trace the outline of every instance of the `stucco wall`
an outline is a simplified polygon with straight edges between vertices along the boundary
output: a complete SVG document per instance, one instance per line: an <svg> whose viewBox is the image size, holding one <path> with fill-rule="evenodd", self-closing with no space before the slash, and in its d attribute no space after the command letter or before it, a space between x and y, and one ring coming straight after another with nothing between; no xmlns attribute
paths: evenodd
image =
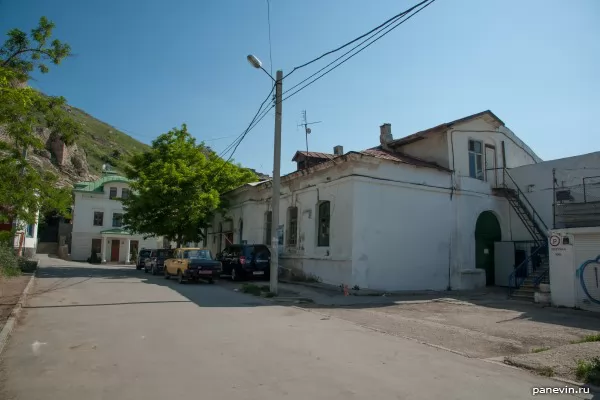
<svg viewBox="0 0 600 400"><path fill-rule="evenodd" d="M448 168L450 167L449 152L447 134L446 132L438 132L430 135L425 139L402 146L399 150L401 152L428 161L436 163L441 166Z"/></svg>
<svg viewBox="0 0 600 400"><path fill-rule="evenodd" d="M107 242L106 253L105 252L104 243L101 234L89 232L81 232L73 235L72 242L71 259L77 261L84 261L90 258L92 246L92 239L101 239L101 254L106 254L107 259L110 261L111 243L112 240L117 240L121 241L119 255L119 262L125 262L127 257L127 245L125 237L108 237ZM162 239L153 238L143 239L143 236L139 235L133 235L128 238L132 241L137 240L138 242L138 250L142 248L149 248L154 249L162 247Z"/></svg>
<svg viewBox="0 0 600 400"><path fill-rule="evenodd" d="M104 193L91 193L75 192L75 199L73 215L73 236L80 232L95 232L99 233L100 231L112 228L112 219L114 213L124 213L123 209L123 205L121 201L109 198L109 187L117 187L117 194L120 198L123 188L129 187L126 183L120 182L113 182L106 184ZM104 212L103 226L93 226L94 211L100 211Z"/></svg>
<svg viewBox="0 0 600 400"><path fill-rule="evenodd" d="M577 201L581 201L583 191L582 182L583 177L600 176L600 152L596 152L578 156L552 160L536 164L512 168L509 172L549 228L553 228L553 183L552 170L556 168L556 175L557 185L571 188L572 194Z"/></svg>

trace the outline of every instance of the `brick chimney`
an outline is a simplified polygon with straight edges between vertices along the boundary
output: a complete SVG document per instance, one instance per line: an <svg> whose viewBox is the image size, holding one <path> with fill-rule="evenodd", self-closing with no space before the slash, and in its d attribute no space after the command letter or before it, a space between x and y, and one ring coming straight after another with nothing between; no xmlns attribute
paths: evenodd
<svg viewBox="0 0 600 400"><path fill-rule="evenodd" d="M343 146L339 145L338 145L334 147L333 150L334 155L338 156L343 155Z"/></svg>
<svg viewBox="0 0 600 400"><path fill-rule="evenodd" d="M380 143L382 147L383 148L387 150L390 149L388 147L388 143L392 141L393 137L391 131L391 124L389 123L385 123L380 126Z"/></svg>

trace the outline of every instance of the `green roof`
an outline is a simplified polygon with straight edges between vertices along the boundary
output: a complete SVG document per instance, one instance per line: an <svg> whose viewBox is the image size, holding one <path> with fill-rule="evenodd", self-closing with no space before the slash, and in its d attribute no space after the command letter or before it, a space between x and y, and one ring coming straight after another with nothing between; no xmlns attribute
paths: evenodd
<svg viewBox="0 0 600 400"><path fill-rule="evenodd" d="M111 228L113 229L109 229L101 231L102 234L115 234L126 235L130 235L129 231L126 230L121 228Z"/></svg>
<svg viewBox="0 0 600 400"><path fill-rule="evenodd" d="M111 173L105 173L101 178L95 181L87 182L82 182L74 184L74 191L87 192L96 192L100 193L104 192L104 185L113 182L123 182L128 183L129 179L125 177Z"/></svg>

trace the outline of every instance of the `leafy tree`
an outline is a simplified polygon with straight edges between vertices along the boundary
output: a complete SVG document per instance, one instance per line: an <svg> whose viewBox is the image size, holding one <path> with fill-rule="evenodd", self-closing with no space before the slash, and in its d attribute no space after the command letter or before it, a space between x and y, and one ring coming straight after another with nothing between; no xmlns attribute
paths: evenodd
<svg viewBox="0 0 600 400"><path fill-rule="evenodd" d="M42 73L47 73L49 70L47 62L57 65L65 58L71 55L71 49L69 45L56 39L49 42L55 25L45 17L41 16L38 27L32 29L29 36L24 32L18 29L13 29L8 32L8 38L0 49L0 66L10 69L17 72L21 81L26 80L31 72L36 68Z"/></svg>
<svg viewBox="0 0 600 400"><path fill-rule="evenodd" d="M124 217L127 228L136 233L152 236L164 236L168 239L176 241L178 246L187 241L198 242L203 238L203 229L207 227L214 214L223 209L225 205L221 203L220 194L243 184L257 180L256 174L245 168L225 161L202 143L198 144L188 132L185 124L179 129L173 129L154 140L150 150L133 156L125 173L132 181L131 186L133 190L128 199L124 199L125 211Z"/></svg>
<svg viewBox="0 0 600 400"><path fill-rule="evenodd" d="M57 64L70 54L70 47L55 39L48 45L54 25L42 16L39 26L31 31L31 39L23 32L17 29L9 31L8 38L0 50L0 129L8 140L0 142L0 221L18 219L30 223L34 222L36 211L54 210L65 216L72 199L68 190L56 188L57 178L54 174L34 168L28 161L27 153L30 148L39 149L45 146L38 132L41 128L48 128L52 137L59 138L67 144L72 144L83 128L71 118L64 108L66 102L65 98L46 96L26 85L29 74L36 67L43 73L48 72L47 61Z"/></svg>

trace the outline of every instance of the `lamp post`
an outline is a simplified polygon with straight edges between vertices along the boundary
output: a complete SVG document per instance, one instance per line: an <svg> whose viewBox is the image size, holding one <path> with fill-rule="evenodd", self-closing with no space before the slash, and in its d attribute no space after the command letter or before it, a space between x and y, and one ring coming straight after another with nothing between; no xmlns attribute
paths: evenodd
<svg viewBox="0 0 600 400"><path fill-rule="evenodd" d="M262 66L261 61L256 57L248 54L247 59L252 66L258 69L262 69L275 83L275 119L274 142L273 176L272 183L272 202L271 247L270 278L270 291L274 293L278 293L278 249L279 245L278 240L279 216L280 190L280 172L281 150L282 103L282 85L283 73L281 69L276 72L276 79L271 76Z"/></svg>

